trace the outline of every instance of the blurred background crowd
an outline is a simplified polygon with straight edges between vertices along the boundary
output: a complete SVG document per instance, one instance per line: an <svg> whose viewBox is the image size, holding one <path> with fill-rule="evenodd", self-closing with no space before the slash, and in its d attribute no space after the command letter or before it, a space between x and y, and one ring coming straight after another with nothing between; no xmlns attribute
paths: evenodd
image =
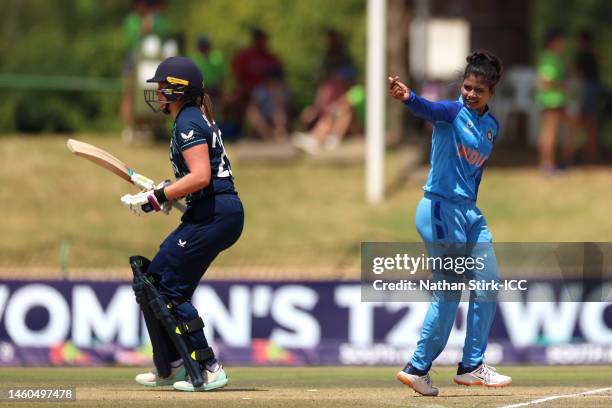
<svg viewBox="0 0 612 408"><path fill-rule="evenodd" d="M251 2L140 0L106 2L103 7L90 0L68 1L57 4L7 0L0 48L4 57L0 65L0 86L12 96L0 101L0 133L121 132L124 141L166 140L167 121L153 115L142 101L143 81L161 59L176 54L191 56L204 73L206 89L213 99L217 120L227 141L250 140L295 148L313 154L338 148L346 137L360 138L364 133L365 113L364 65L365 57L365 4L363 0L296 2L284 5L274 0ZM552 175L574 163L597 163L606 159L611 144L612 108L607 67L612 63L607 28L598 22L610 7L605 1L571 2L560 9L555 2L531 1L481 3L465 0L446 1L392 0L388 7L389 70L401 75L419 92L432 100L458 97L457 76L463 61L451 58L459 51L486 48L501 56L506 66L505 77L492 105L502 125L502 142L524 151L530 163L538 162L543 175ZM423 139L429 129L406 113L390 107L388 143L394 145Z"/></svg>
<svg viewBox="0 0 612 408"><path fill-rule="evenodd" d="M154 65L153 61L180 52L192 58L200 68L205 79L205 86L215 106L217 120L226 140L233 141L243 137L270 143L291 143L309 153L316 153L320 147L335 148L345 135L362 133L365 111L364 88L358 81L358 71L341 33L332 27L322 27L316 34L323 47L321 54L315 57L311 75L314 98L307 106L299 106L286 77L284 56L277 53L270 46L269 34L255 23L243 25L243 31L248 34L248 42L230 53L219 48L213 41L214 33L197 32L194 47L177 46L184 43L182 35L173 30L164 12L168 2L162 0L135 0L124 24L125 37L129 46L124 66L123 94L121 114L124 140L131 141L153 120L147 112L134 105L143 85L138 70L149 64L149 68ZM163 127L158 127L159 133L163 134Z"/></svg>

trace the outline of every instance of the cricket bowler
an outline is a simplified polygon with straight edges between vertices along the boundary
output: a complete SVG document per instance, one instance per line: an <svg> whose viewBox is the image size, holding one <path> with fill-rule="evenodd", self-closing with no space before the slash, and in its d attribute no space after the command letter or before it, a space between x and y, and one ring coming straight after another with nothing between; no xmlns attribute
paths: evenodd
<svg viewBox="0 0 612 408"><path fill-rule="evenodd" d="M501 77L502 63L498 57L486 51L477 51L468 56L461 84L461 95L457 101L431 102L417 95L396 77L389 77L390 95L404 103L413 114L434 124L429 176L424 189L425 193L416 210L416 227L431 256L445 256L445 250L459 243L468 252L463 255L472 256L484 247L487 252L486 267L479 271L474 271L473 279L500 280L492 244L492 237L485 218L476 205L477 195L486 162L490 155L499 130L499 124L490 112L488 104ZM429 372L433 362L445 348L454 322L461 294L450 291L434 290L415 352L403 370L397 374L397 379L422 395L437 396L439 391L432 383ZM467 331L462 358L454 378L455 383L468 386L479 385L497 387L511 384L511 378L501 374L483 362L489 334L496 309L496 301L471 290L466 326ZM434 278L442 276L442 272L433 269Z"/></svg>

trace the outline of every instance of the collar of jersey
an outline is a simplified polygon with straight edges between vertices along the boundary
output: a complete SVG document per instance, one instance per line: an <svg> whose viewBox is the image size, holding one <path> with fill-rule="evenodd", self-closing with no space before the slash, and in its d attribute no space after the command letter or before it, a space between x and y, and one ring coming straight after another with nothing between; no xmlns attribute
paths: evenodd
<svg viewBox="0 0 612 408"><path fill-rule="evenodd" d="M467 108L468 111L474 116L478 118L483 118L490 114L490 109L488 105L486 105L484 113L481 116L476 109L471 109L466 107L463 97L460 95L458 99L458 100L463 106Z"/></svg>
<svg viewBox="0 0 612 408"><path fill-rule="evenodd" d="M197 104L189 102L191 103L187 103L182 106L181 107L179 111L176 116L177 119L184 109L190 106L197 106L195 105Z"/></svg>

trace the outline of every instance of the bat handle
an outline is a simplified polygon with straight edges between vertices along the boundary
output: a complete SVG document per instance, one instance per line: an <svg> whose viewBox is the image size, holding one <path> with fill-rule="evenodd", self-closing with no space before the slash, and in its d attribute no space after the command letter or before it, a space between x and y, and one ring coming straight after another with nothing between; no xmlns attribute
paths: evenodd
<svg viewBox="0 0 612 408"><path fill-rule="evenodd" d="M132 175L131 173L130 178L133 184L141 188L149 190L155 188L155 182L147 177L135 172L134 173L132 169ZM186 211L186 206L182 203L178 201L173 201L172 206L183 213Z"/></svg>
<svg viewBox="0 0 612 408"><path fill-rule="evenodd" d="M138 173L134 173L129 176L132 182L132 183L141 188L146 189L151 189L155 187L155 185L154 181Z"/></svg>
<svg viewBox="0 0 612 408"><path fill-rule="evenodd" d="M173 201L172 204L173 207L178 210L182 212L183 213L185 213L186 209L186 206L182 203L178 201Z"/></svg>

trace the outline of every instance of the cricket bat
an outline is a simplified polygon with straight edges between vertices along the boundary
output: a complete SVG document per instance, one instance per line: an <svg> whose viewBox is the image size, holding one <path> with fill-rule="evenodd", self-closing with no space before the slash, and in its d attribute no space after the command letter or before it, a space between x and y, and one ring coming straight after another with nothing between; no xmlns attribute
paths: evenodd
<svg viewBox="0 0 612 408"><path fill-rule="evenodd" d="M93 145L73 139L68 139L67 146L70 151L76 155L84 158L108 170L132 184L144 189L149 189L155 186L154 181L145 177L132 179L132 176L137 173L131 168L121 161L109 153ZM182 212L186 211L185 205L175 200L172 203L173 207Z"/></svg>

